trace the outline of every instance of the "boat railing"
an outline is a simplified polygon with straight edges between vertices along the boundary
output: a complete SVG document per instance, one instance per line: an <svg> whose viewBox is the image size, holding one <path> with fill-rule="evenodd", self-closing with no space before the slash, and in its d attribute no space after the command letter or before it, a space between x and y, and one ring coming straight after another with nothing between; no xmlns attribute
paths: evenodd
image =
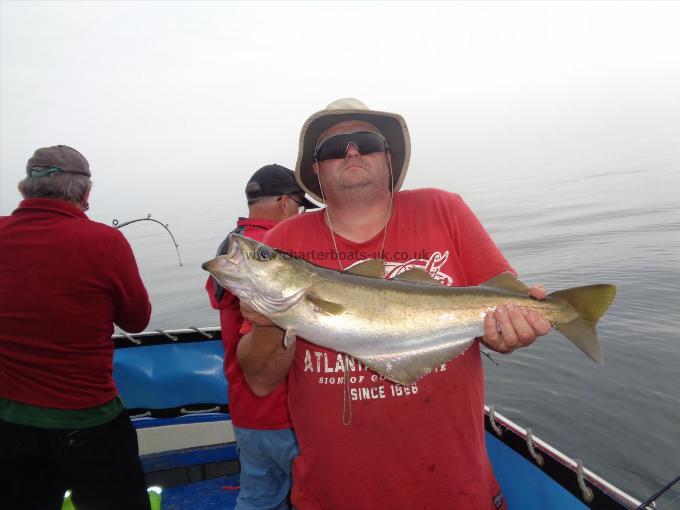
<svg viewBox="0 0 680 510"><path fill-rule="evenodd" d="M601 492L616 500L625 508L636 509L640 508L641 502L586 468L580 459L573 459L534 435L529 428L525 429L506 417L496 412L493 406L485 406L487 431L492 433L517 452L538 466L550 476L556 479L568 490L578 497L586 504L592 502L597 491ZM515 436L514 441L502 437L508 432ZM565 479L565 473L571 472L572 480ZM652 510L656 507L648 506L643 510Z"/></svg>

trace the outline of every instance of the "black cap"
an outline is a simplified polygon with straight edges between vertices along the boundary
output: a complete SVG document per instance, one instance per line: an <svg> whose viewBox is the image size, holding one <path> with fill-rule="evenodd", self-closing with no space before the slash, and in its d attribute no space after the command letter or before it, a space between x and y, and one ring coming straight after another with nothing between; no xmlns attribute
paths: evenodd
<svg viewBox="0 0 680 510"><path fill-rule="evenodd" d="M278 164L271 164L263 167L256 171L251 177L246 186L246 197L249 200L261 197L289 195L298 195L302 197L302 203L307 209L318 208L318 206L306 198L304 191L298 184L293 171Z"/></svg>

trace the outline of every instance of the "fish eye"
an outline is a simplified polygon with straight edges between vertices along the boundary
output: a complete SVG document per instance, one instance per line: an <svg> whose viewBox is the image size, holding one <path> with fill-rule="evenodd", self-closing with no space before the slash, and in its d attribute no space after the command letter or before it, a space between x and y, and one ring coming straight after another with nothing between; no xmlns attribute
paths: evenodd
<svg viewBox="0 0 680 510"><path fill-rule="evenodd" d="M274 254L272 250L269 248L265 246L259 246L256 252L256 256L259 261L267 261L273 258Z"/></svg>

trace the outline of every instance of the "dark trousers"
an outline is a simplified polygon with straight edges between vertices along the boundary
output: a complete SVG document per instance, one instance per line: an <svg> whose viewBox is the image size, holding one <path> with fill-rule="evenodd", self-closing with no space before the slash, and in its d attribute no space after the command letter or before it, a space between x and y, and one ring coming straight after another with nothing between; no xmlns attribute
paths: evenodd
<svg viewBox="0 0 680 510"><path fill-rule="evenodd" d="M150 510L145 478L139 458L136 432L128 417L122 413L116 419L104 425L76 430L43 429L0 421L0 507L27 510L60 510L66 489L72 490L72 499L78 510Z"/></svg>

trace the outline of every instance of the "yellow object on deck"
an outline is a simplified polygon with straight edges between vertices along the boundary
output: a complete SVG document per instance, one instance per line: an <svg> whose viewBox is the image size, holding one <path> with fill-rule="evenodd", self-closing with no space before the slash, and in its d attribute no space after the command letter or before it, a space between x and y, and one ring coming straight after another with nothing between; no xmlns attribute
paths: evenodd
<svg viewBox="0 0 680 510"><path fill-rule="evenodd" d="M147 491L149 498L151 510L161 510L162 489L159 487L153 486L155 487L149 487ZM77 510L71 498L71 491L67 490L64 496L64 500L62 505L61 510Z"/></svg>

